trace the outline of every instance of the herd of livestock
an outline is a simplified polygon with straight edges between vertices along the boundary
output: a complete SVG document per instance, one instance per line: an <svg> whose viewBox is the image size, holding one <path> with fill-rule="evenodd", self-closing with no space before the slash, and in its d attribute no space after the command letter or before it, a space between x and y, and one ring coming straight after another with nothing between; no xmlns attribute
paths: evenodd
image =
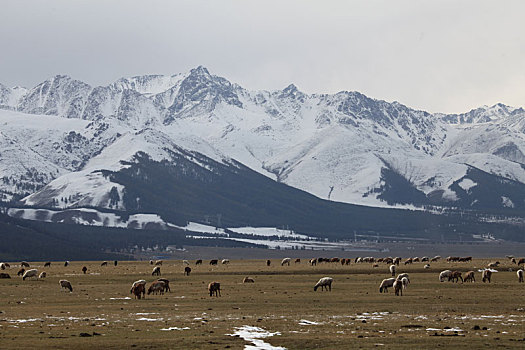
<svg viewBox="0 0 525 350"><path fill-rule="evenodd" d="M378 268L380 263L387 264L391 277L382 280L379 287L379 293L388 292L388 288L393 288L395 295L401 296L410 282L409 275L405 273L395 274L401 264L406 265L420 262L425 263L424 268L429 270L431 262L437 262L442 259L439 255L431 258L427 257L413 257L403 260L399 257L376 258L372 257L359 257L352 259L334 257L330 258L314 258L307 261L312 267L323 263L347 265L352 264L369 263ZM159 278L146 287L147 282L143 279L133 282L130 292L137 299L144 298L146 294L163 294L170 291L169 280L165 278ZM446 270L439 272L439 282L475 282L475 271L471 270L463 273L459 270ZM17 273L24 281L29 278L44 279L48 274L44 271L39 273L38 269L31 268L28 262L22 261ZM481 273L481 280L490 284L493 272L499 272L495 269L500 265L500 261L491 262L485 267L477 270ZM513 256L507 256L510 262L518 266L516 273L520 284L524 282L524 270L520 266L525 264L525 258L517 259ZM320 286L321 290L331 291L333 277L322 277L314 286L315 292ZM213 281L208 284L208 291L210 296L221 296L220 282ZM162 260L148 262L154 266L151 275L159 277L161 273ZM445 258L447 262L472 262L472 257L450 257ZM63 289L73 292L73 288L70 282L66 280L60 280L58 285ZM213 259L208 263L212 266L220 264L225 265L231 263L229 259ZM189 276L191 272L190 262L183 259L184 275ZM285 258L281 260L280 266L290 266L292 258ZM0 270L6 270L11 268L11 264L1 262ZM243 283L255 283L254 279L248 276L243 279ZM0 272L0 278L12 278L7 272ZM204 261L200 259L195 261L195 265L202 265ZM82 273L87 274L87 266L82 266ZM52 262L46 262L43 267L50 267ZM107 266L109 262L103 261L100 266ZM266 265L271 267L271 260L266 260ZM301 259L294 259L295 264L301 263ZM114 266L118 266L118 261L113 261ZM66 261L63 265L67 267L70 263Z"/></svg>

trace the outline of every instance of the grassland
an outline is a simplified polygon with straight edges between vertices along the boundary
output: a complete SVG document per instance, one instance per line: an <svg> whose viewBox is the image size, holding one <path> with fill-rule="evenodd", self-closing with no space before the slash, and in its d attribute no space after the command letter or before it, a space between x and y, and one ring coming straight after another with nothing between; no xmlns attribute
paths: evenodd
<svg viewBox="0 0 525 350"><path fill-rule="evenodd" d="M304 262L281 267L278 260L272 260L272 266L267 267L264 260L232 260L230 265L211 267L206 264L197 267L191 260L192 274L184 277L182 261L163 261L162 277L170 279L171 293L147 296L144 300L130 299L129 289L132 282L139 279L155 280L150 274L152 269L148 262L119 262L118 266L101 267L99 262L73 262L67 267L57 262L44 269L42 262L31 263L32 267L48 273L46 280L25 280L16 276L17 267L6 270L13 278L0 280L0 349L29 349L40 348L73 349L173 348L184 349L241 349L252 343L232 334L241 326L254 326L277 334L261 340L272 345L294 349L395 348L458 348L525 347L525 284L518 284L514 265L503 258L491 284L481 283L481 274L476 272L477 283L439 283L438 274L442 269L475 270L494 260L476 259L470 263L435 263L426 271L421 263L399 267L398 272L409 272L411 283L402 297L378 293L378 286L382 279L390 277L387 265L353 264L346 266L327 263L312 267ZM332 292L313 291L314 284L322 276L334 277ZM209 297L205 286L213 280L221 282L223 297ZM73 293L60 291L59 279L68 279L73 285ZM255 284L241 284L244 276L254 277ZM89 269L85 276L80 270L84 265Z"/></svg>

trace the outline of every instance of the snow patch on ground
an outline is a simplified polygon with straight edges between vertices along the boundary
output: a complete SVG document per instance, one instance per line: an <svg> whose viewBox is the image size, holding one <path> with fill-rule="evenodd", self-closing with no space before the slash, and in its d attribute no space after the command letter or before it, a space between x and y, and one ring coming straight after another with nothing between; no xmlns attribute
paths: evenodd
<svg viewBox="0 0 525 350"><path fill-rule="evenodd" d="M286 350L286 348L274 346L261 340L262 339L282 334L279 332L270 332L263 329L259 327L249 326L245 325L234 329L234 333L228 335L234 336L238 336L247 341L253 343L253 345L246 345L244 349L247 350Z"/></svg>

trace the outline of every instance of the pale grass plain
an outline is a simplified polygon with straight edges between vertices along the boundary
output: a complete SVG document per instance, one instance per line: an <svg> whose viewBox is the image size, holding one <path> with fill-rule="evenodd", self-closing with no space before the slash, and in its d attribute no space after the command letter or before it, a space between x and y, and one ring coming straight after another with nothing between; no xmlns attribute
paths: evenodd
<svg viewBox="0 0 525 350"><path fill-rule="evenodd" d="M230 264L211 267L206 259L203 265L195 266L195 260L190 260L192 272L189 276L184 276L182 260L163 261L161 276L170 280L171 292L163 295L148 295L142 300L133 299L129 289L133 281L144 278L149 283L157 278L151 276L152 266L146 261L119 262L118 266L101 267L100 261L84 262L73 261L67 268L62 262L53 262L51 267L43 268L43 262L31 262L31 267L47 272L48 277L43 280L25 280L15 275L20 266L11 263L11 268L5 271L11 275L12 279L0 279L0 349L52 348L57 349L163 349L242 349L251 342L230 335L239 327L247 325L281 333L262 340L272 345L290 349L409 348L525 348L525 284L517 282L516 267L505 258L494 259L476 259L469 263L431 263L431 269L423 269L423 263L397 267L399 272L409 272L411 282L402 297L396 297L391 289L387 294L380 294L378 288L382 278L389 278L388 265L352 264L345 266L329 262L310 267L306 261L288 266L280 266L280 260L274 258L269 268L264 260L231 260ZM476 283L439 283L438 274L443 269L476 270ZM502 262L491 283L482 283L479 269L496 260ZM331 292L313 291L314 284L323 276L332 276L334 280ZM206 288L210 281L220 281L223 295L217 298L208 296ZM60 290L59 279L67 279L73 284L73 293ZM255 279L255 284L242 284L245 275ZM85 276L81 271L83 265L89 269ZM179 328L171 331L160 330L170 327ZM90 337L81 337L80 333L88 333Z"/></svg>

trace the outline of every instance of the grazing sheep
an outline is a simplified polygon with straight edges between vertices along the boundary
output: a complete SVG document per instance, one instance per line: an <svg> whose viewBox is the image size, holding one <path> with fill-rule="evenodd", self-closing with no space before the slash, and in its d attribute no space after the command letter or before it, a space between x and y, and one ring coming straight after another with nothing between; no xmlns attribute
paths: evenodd
<svg viewBox="0 0 525 350"><path fill-rule="evenodd" d="M494 262L492 262L487 265L490 268L495 268L499 266L500 262L498 261Z"/></svg>
<svg viewBox="0 0 525 350"><path fill-rule="evenodd" d="M436 262L441 259L441 256L437 256L433 257L430 261L431 262Z"/></svg>
<svg viewBox="0 0 525 350"><path fill-rule="evenodd" d="M7 273L0 273L0 279L9 279L11 278L9 274Z"/></svg>
<svg viewBox="0 0 525 350"><path fill-rule="evenodd" d="M107 266L108 264L108 262L107 261L103 261L101 264L101 266Z"/></svg>
<svg viewBox="0 0 525 350"><path fill-rule="evenodd" d="M134 284L131 289L131 293L133 294L135 298L140 300L142 295L143 298L145 298L145 286L146 282L144 280L144 284L138 284L136 285Z"/></svg>
<svg viewBox="0 0 525 350"><path fill-rule="evenodd" d="M153 265L155 263L153 262L155 261L151 260L149 261L150 265Z"/></svg>
<svg viewBox="0 0 525 350"><path fill-rule="evenodd" d="M187 265L184 269L184 275L189 276L191 271L191 268L188 266Z"/></svg>
<svg viewBox="0 0 525 350"><path fill-rule="evenodd" d="M182 263L183 261L183 265L185 265L189 266L190 264L188 260L183 260Z"/></svg>
<svg viewBox="0 0 525 350"><path fill-rule="evenodd" d="M224 265L231 263L230 262L230 260L228 259L224 259L220 262Z"/></svg>
<svg viewBox="0 0 525 350"><path fill-rule="evenodd" d="M429 262L430 258L429 260L429 257L425 256L421 258L421 262Z"/></svg>
<svg viewBox="0 0 525 350"><path fill-rule="evenodd" d="M267 259L266 261L266 265L269 267L271 264L271 260Z"/></svg>
<svg viewBox="0 0 525 350"><path fill-rule="evenodd" d="M29 269L31 270L26 270L23 275L23 280L27 279L25 278L30 278L32 277L37 278L38 276L38 270L36 269Z"/></svg>
<svg viewBox="0 0 525 350"><path fill-rule="evenodd" d="M412 258L407 258L409 259L405 260L404 265L410 264L414 263L413 262Z"/></svg>
<svg viewBox="0 0 525 350"><path fill-rule="evenodd" d="M161 275L160 266L155 266L152 272L152 276L159 276Z"/></svg>
<svg viewBox="0 0 525 350"><path fill-rule="evenodd" d="M323 277L318 281L314 287L314 291L316 291L320 286L321 288L321 290L326 290L331 291L331 287L333 280L333 278L329 277Z"/></svg>
<svg viewBox="0 0 525 350"><path fill-rule="evenodd" d="M488 269L484 269L482 273L482 281L484 284L487 280L489 284L490 282L491 284L491 280L492 270Z"/></svg>
<svg viewBox="0 0 525 350"><path fill-rule="evenodd" d="M397 265L398 267L401 261L401 257L395 257L393 260L393 264Z"/></svg>
<svg viewBox="0 0 525 350"><path fill-rule="evenodd" d="M217 259L214 259L210 260L209 266L210 265L218 265L218 261Z"/></svg>
<svg viewBox="0 0 525 350"><path fill-rule="evenodd" d="M414 262L419 262L420 261L419 257L415 257L411 260Z"/></svg>
<svg viewBox="0 0 525 350"><path fill-rule="evenodd" d="M198 259L197 261L196 259L195 265L201 265L203 261L201 260L203 259Z"/></svg>
<svg viewBox="0 0 525 350"><path fill-rule="evenodd" d="M24 261L23 260L20 264L21 267L25 267L29 268L30 266L30 264L28 262Z"/></svg>
<svg viewBox="0 0 525 350"><path fill-rule="evenodd" d="M300 258L296 258L294 263L296 264L301 262L301 259Z"/></svg>
<svg viewBox="0 0 525 350"><path fill-rule="evenodd" d="M458 271L454 271L449 275L448 280L448 281L452 281L456 283L457 283L460 278L463 284L463 282L464 282L462 277L462 273Z"/></svg>
<svg viewBox="0 0 525 350"><path fill-rule="evenodd" d="M284 258L281 262L281 266L284 266L286 263L289 267L290 266L291 258Z"/></svg>
<svg viewBox="0 0 525 350"><path fill-rule="evenodd" d="M452 273L452 271L450 270L446 270L442 271L439 275L439 280L440 282L444 282L445 277L446 278L448 279Z"/></svg>
<svg viewBox="0 0 525 350"><path fill-rule="evenodd" d="M243 283L253 283L255 282L253 278L249 277L245 277L243 280Z"/></svg>
<svg viewBox="0 0 525 350"><path fill-rule="evenodd" d="M50 267L51 266L51 262L46 262L44 265L44 267Z"/></svg>
<svg viewBox="0 0 525 350"><path fill-rule="evenodd" d="M390 265L389 268L390 274L391 272L392 277L394 277L396 272L396 265Z"/></svg>
<svg viewBox="0 0 525 350"><path fill-rule="evenodd" d="M47 275L45 271L43 271L43 273L42 271L38 277L39 279L43 279L46 278Z"/></svg>
<svg viewBox="0 0 525 350"><path fill-rule="evenodd" d="M400 280L396 280L393 284L394 291L396 296L402 296L403 284L404 283Z"/></svg>
<svg viewBox="0 0 525 350"><path fill-rule="evenodd" d="M131 294L135 294L135 297L137 297L137 289L139 285L142 285L142 287L138 293L142 293L142 296L145 297L145 289L146 281L144 280L136 280L132 285L130 291ZM138 297L138 299L140 299L140 295Z"/></svg>
<svg viewBox="0 0 525 350"><path fill-rule="evenodd" d="M156 281L159 281L164 282L165 286L164 287L164 292L171 292L170 286L169 285L170 281L168 279L162 278L160 278Z"/></svg>
<svg viewBox="0 0 525 350"><path fill-rule="evenodd" d="M70 294L73 290L72 286L70 282L66 280L60 280L59 283L61 287L61 289L68 289L70 292Z"/></svg>
<svg viewBox="0 0 525 350"><path fill-rule="evenodd" d="M70 262L69 261L65 261L64 263L64 267L65 267L69 266Z"/></svg>
<svg viewBox="0 0 525 350"><path fill-rule="evenodd" d="M384 293L388 292L388 287L392 287L394 283L397 280L394 278L383 279L382 281L379 288L379 292L381 293L386 292Z"/></svg>
<svg viewBox="0 0 525 350"><path fill-rule="evenodd" d="M475 272L473 271L467 271L465 275L464 282L475 282Z"/></svg>
<svg viewBox="0 0 525 350"><path fill-rule="evenodd" d="M6 267L5 263L1 262L3 263L0 263L0 268L1 270L5 270L6 268Z"/></svg>
<svg viewBox="0 0 525 350"><path fill-rule="evenodd" d="M23 268L22 268L17 272L17 276L20 276L24 274L25 273L25 269Z"/></svg>
<svg viewBox="0 0 525 350"><path fill-rule="evenodd" d="M208 286L208 290L211 298L215 292L215 295L216 297L221 296L220 289L220 283L218 282L210 282Z"/></svg>
<svg viewBox="0 0 525 350"><path fill-rule="evenodd" d="M518 280L519 283L523 283L524 281L524 271L523 269L519 269L517 272Z"/></svg>
<svg viewBox="0 0 525 350"><path fill-rule="evenodd" d="M430 264L426 264L425 266L424 264L424 269L430 269L431 265L430 267Z"/></svg>
<svg viewBox="0 0 525 350"><path fill-rule="evenodd" d="M410 283L408 278L407 277L403 277L402 279L401 277L402 286L403 284L403 289L406 289L409 283Z"/></svg>
<svg viewBox="0 0 525 350"><path fill-rule="evenodd" d="M409 283L410 281L408 273L403 273L399 274L396 278L396 280L400 280L404 278L408 278L407 279Z"/></svg>
<svg viewBox="0 0 525 350"><path fill-rule="evenodd" d="M155 260L155 265L158 266L163 264L163 261L161 260L157 260L156 262Z"/></svg>
<svg viewBox="0 0 525 350"><path fill-rule="evenodd" d="M149 287L147 293L149 295L152 293L156 294L160 293L159 294L163 295L166 288L165 283L166 282L160 281L154 281Z"/></svg>
<svg viewBox="0 0 525 350"><path fill-rule="evenodd" d="M317 258L313 258L309 260L310 265L312 266L316 266L317 264Z"/></svg>

